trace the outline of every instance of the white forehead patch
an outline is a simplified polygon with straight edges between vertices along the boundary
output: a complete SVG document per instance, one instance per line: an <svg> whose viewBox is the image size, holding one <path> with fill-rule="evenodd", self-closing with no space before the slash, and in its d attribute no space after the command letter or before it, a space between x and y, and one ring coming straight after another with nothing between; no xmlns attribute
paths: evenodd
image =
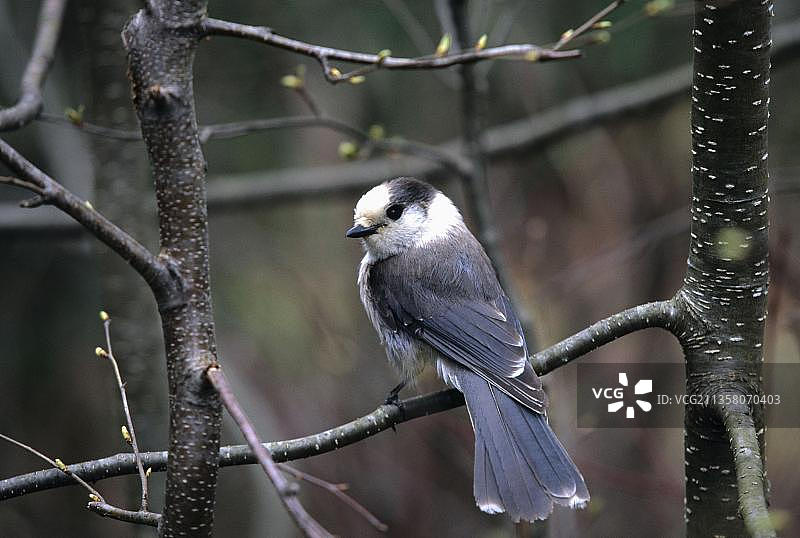
<svg viewBox="0 0 800 538"><path fill-rule="evenodd" d="M389 189L385 183L373 188L364 194L359 200L355 208L354 215L357 220L360 217L373 217L377 214L381 213L388 204L390 200Z"/></svg>

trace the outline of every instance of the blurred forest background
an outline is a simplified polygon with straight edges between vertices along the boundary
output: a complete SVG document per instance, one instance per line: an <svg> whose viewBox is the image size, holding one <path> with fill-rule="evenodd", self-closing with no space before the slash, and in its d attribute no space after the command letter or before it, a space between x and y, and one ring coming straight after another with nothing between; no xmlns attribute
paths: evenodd
<svg viewBox="0 0 800 538"><path fill-rule="evenodd" d="M500 232L500 244L520 296L514 299L532 313L538 347L553 343L606 315L632 305L671 296L683 278L688 243L689 155L689 93L642 112L608 121L536 148L490 161L491 202ZM349 192L211 206L212 286L221 361L264 440L290 439L323 430L372 411L397 381L361 307L355 283L360 245L343 237L363 187ZM98 310L110 311L115 350L127 381L142 450L164 450L167 436L166 381L158 315L146 285L109 251L53 209L18 210L19 190L0 189L0 366L0 430L70 464L127 450L118 433L123 420L112 372L92 351L103 342ZM364 129L380 124L387 134L438 145L460 136L460 105L455 72L376 72L360 85L328 85L314 60L251 43L217 38L201 45L196 62L195 90L200 124L309 114L304 101L278 81L305 63L307 89L323 112ZM472 434L466 412L461 409L407 423L343 450L296 463L298 467L333 482L349 482L351 494L390 526L389 536L507 536L515 530L507 518L482 514L472 500ZM683 532L683 442L681 429L577 429L574 364L546 376L555 430L584 473L593 498L586 511L556 510L547 529L548 536L680 536ZM607 44L587 47L583 60L537 64L507 61L481 65L489 127L535 115L581 96L636 81L688 63L691 1L680 2L662 17L639 17L645 2L632 1L611 17L625 22ZM157 250L154 198L143 144L95 137L65 123L39 121L6 137L21 153ZM345 49L413 56L430 53L442 32L431 0L264 2L231 0L209 4L214 17L271 27L283 35ZM70 2L53 71L45 86L45 112L54 116L82 105L86 122L136 130L119 31L139 1ZM800 331L800 243L797 214L800 209L800 109L797 105L800 62L788 60L773 72L770 133L771 178L782 187L772 198L773 273L765 360L797 363ZM205 146L211 190L246 179L289 182L312 166L320 178L360 165L342 162L337 148L349 138L322 128L271 130L232 140L210 140ZM0 503L0 534L7 536L130 536L150 533L85 511L86 491L73 486ZM248 466L220 471L217 536L290 536L297 533L258 467ZM472 32L477 35L510 23L508 42L550 43L605 5L597 1L551 2L485 0L472 2ZM0 0L0 105L13 104L32 43L39 3L28 0ZM781 512L784 535L800 535L800 475L796 461L799 429L770 429L766 437L768 473L772 480L772 507ZM583 361L682 361L680 350L670 335L649 329L594 352ZM345 537L381 534L321 490L302 483L302 502L328 529ZM5 443L0 446L0 478L42 468L40 461ZM131 476L101 483L102 492L116 504L134 504L139 481ZM430 39L424 51L395 13L404 4ZM464 208L463 192L457 179L441 173L433 181ZM800 4L778 2L774 26L800 18ZM238 431L227 421L222 442L242 444ZM164 476L154 476L154 507L160 510ZM432 371L420 382L419 392L440 387ZM397 173L420 162L397 157Z"/></svg>

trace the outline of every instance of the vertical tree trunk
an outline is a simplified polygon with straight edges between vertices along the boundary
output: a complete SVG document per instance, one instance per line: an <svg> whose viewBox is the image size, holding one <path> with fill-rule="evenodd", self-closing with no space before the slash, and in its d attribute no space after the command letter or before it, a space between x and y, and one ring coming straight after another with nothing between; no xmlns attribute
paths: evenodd
<svg viewBox="0 0 800 538"><path fill-rule="evenodd" d="M727 395L758 395L761 391L762 348L768 279L768 252L767 133L771 2L709 0L695 3L694 44L694 77L692 93L692 166L691 241L687 274L680 297L690 315L694 336L685 340L687 392L711 397L707 406L687 406L685 416L686 486L686 519L688 536L739 536L748 534L739 513L738 497L746 492L739 490L731 443L714 402ZM763 457L764 439L763 409L758 405L742 405L738 410L752 419Z"/></svg>
<svg viewBox="0 0 800 538"><path fill-rule="evenodd" d="M158 302L166 349L170 407L169 453L164 516L161 532L163 536L210 536L212 532L221 420L221 406L217 395L205 376L206 369L217 360L209 281L209 252L204 159L198 139L192 86L193 62L198 39L199 22L205 17L206 2L201 0L152 0L127 23L123 36L127 50L134 100L151 164L157 194L161 255L181 284L181 292L171 297L160 297Z"/></svg>

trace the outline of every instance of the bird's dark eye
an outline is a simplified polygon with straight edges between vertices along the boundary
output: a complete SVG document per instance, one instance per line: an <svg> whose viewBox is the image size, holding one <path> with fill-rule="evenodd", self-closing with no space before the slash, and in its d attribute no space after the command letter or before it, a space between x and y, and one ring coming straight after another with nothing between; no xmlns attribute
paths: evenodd
<svg viewBox="0 0 800 538"><path fill-rule="evenodd" d="M387 208L386 212L386 216L391 219L395 220L399 219L405 207L401 204L392 204Z"/></svg>

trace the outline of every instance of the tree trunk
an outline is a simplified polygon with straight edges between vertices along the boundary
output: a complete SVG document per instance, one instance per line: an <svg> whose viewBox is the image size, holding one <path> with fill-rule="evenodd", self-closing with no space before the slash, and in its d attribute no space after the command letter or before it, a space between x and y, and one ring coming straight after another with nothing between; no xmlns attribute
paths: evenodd
<svg viewBox="0 0 800 538"><path fill-rule="evenodd" d="M692 166L691 241L687 274L679 298L688 314L693 336L685 339L687 394L703 394L710 399L707 406L687 406L685 412L686 492L687 536L740 536L748 533L739 512L739 497L750 493L739 490L731 439L720 414L719 397L761 394L762 349L768 280L767 151L768 91L770 72L770 2L713 0L695 3L694 43L694 79L692 93ZM763 406L743 404L732 410L752 419L762 460L764 445ZM752 484L764 484L760 468Z"/></svg>
<svg viewBox="0 0 800 538"><path fill-rule="evenodd" d="M199 37L198 28L207 8L205 0L183 1L151 0L146 7L131 18L123 32L135 105L151 164L157 194L161 255L182 285L178 295L158 299L166 350L170 408L169 449L165 503L161 536L212 536L221 420L221 406L216 392L205 377L206 369L216 361L215 335L210 292L208 230L205 177L206 168L197 133L192 81L192 66Z"/></svg>

